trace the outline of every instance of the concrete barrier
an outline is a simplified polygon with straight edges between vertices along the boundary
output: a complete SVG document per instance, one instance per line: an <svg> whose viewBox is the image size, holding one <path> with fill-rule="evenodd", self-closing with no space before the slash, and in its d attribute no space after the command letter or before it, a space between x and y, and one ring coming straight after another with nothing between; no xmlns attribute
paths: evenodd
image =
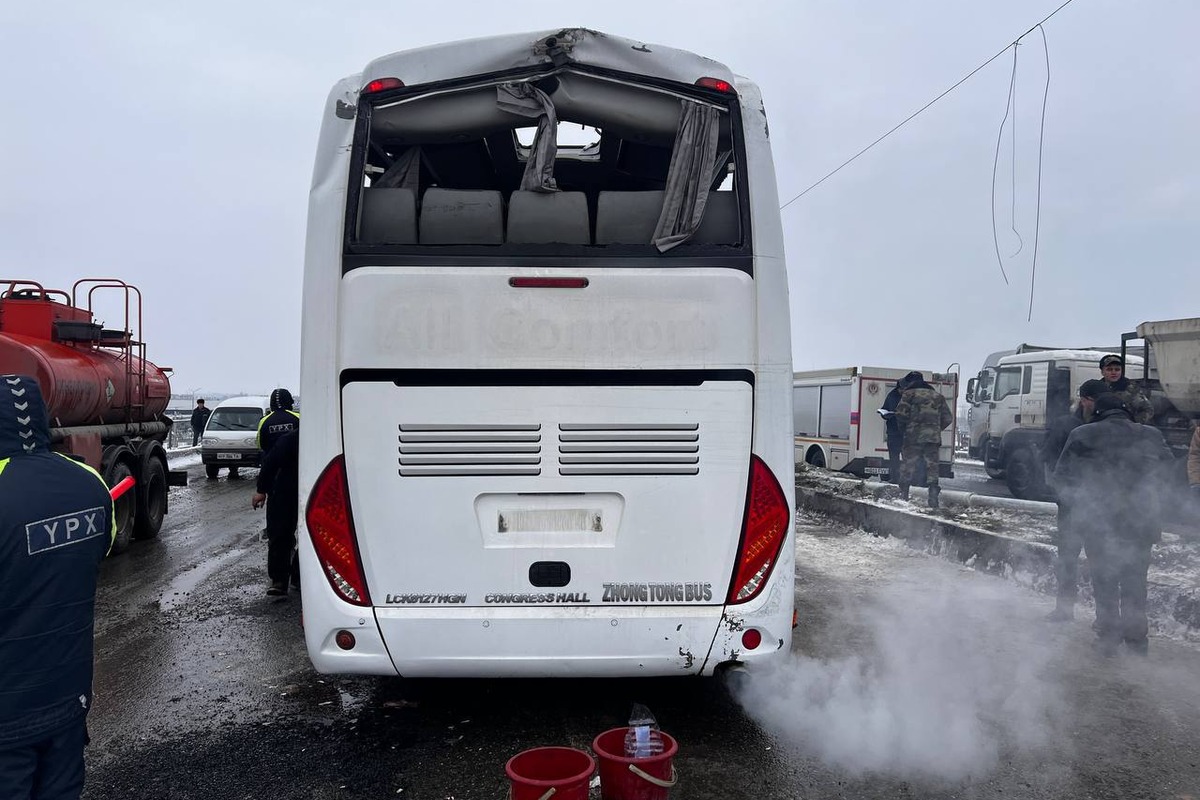
<svg viewBox="0 0 1200 800"><path fill-rule="evenodd" d="M1033 514L1057 515L1057 507L1056 503L1025 500L1007 497L1000 497L947 489L942 489L939 497L942 504L979 508L988 507L1001 508ZM849 485L857 485L865 492L877 495L897 492L895 484L827 474L823 479ZM925 501L927 490L920 487L912 487L910 493L912 497Z"/></svg>

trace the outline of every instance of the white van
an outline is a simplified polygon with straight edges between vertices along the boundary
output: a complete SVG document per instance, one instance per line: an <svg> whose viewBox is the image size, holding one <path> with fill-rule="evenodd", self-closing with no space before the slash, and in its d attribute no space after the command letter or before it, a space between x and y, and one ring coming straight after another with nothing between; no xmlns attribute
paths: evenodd
<svg viewBox="0 0 1200 800"><path fill-rule="evenodd" d="M239 467L256 467L260 465L261 453L257 443L257 431L260 420L270 412L269 396L242 396L225 399L215 407L206 424L201 442L201 454L208 478L217 478L221 467L229 467L229 477L237 477Z"/></svg>

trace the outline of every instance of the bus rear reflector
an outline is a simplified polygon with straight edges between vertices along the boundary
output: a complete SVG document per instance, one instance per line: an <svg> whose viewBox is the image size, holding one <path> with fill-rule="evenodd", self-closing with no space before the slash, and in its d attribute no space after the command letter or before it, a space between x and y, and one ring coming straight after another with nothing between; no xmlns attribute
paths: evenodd
<svg viewBox="0 0 1200 800"><path fill-rule="evenodd" d="M403 88L405 84L399 79L392 77L373 79L362 90L362 94L370 94L399 88Z"/></svg>
<svg viewBox="0 0 1200 800"><path fill-rule="evenodd" d="M702 77L695 82L695 85L705 88L712 89L720 92L733 94L735 92L731 83L724 80L711 77Z"/></svg>
<svg viewBox="0 0 1200 800"><path fill-rule="evenodd" d="M756 597L765 585L785 540L789 521L788 503L778 481L764 462L756 455L752 455L745 519L737 557L736 568L727 599L728 604L744 603Z"/></svg>
<svg viewBox="0 0 1200 800"><path fill-rule="evenodd" d="M364 578L352 521L344 459L344 455L338 455L325 468L313 486L306 510L306 523L322 570L334 591L346 601L359 606L371 606Z"/></svg>

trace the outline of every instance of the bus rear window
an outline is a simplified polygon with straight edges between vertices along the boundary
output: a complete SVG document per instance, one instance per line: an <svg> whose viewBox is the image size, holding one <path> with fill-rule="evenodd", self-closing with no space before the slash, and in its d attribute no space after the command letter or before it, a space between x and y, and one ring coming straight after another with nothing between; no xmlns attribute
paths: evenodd
<svg viewBox="0 0 1200 800"><path fill-rule="evenodd" d="M346 222L349 252L429 252L429 248L498 248L503 252L607 255L716 252L741 249L748 238L748 213L741 164L736 97L713 97L685 87L675 90L565 70L529 82L494 82L394 99L360 107L355 169L361 169L360 190Z"/></svg>

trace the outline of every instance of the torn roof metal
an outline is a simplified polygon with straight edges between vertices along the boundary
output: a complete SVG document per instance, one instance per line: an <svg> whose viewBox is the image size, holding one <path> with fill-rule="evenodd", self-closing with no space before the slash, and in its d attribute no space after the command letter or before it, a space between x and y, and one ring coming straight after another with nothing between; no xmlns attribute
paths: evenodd
<svg viewBox="0 0 1200 800"><path fill-rule="evenodd" d="M529 33L503 35L439 44L395 53L372 60L362 72L360 86L378 78L397 78L410 87L477 75L491 75L535 70L539 66L549 69L575 64L693 85L700 77L711 77L737 85L737 78L725 64L687 51L615 36L583 28L568 28Z"/></svg>

